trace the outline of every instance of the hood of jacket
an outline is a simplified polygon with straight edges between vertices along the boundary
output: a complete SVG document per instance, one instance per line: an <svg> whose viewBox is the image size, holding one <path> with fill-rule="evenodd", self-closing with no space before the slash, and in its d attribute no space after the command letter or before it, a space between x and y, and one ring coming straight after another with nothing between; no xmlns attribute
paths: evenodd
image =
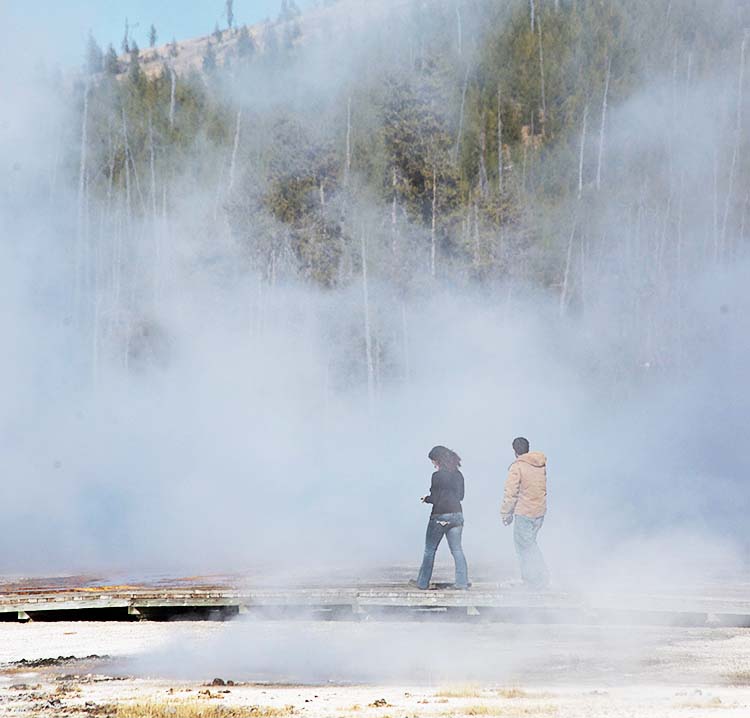
<svg viewBox="0 0 750 718"><path fill-rule="evenodd" d="M526 463L532 466L539 468L546 466L546 457L544 453L537 451L531 451L517 457L517 461Z"/></svg>

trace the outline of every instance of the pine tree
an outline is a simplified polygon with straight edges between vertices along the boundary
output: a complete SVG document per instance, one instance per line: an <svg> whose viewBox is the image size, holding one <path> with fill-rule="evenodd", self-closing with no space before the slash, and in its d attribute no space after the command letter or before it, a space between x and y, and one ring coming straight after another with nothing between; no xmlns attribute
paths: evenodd
<svg viewBox="0 0 750 718"><path fill-rule="evenodd" d="M297 40L301 35L301 29L298 20L294 20L286 23L284 27L284 50L288 52L293 50Z"/></svg>
<svg viewBox="0 0 750 718"><path fill-rule="evenodd" d="M149 31L149 45L152 49L155 47L157 40L157 32L155 26L152 24Z"/></svg>
<svg viewBox="0 0 750 718"><path fill-rule="evenodd" d="M281 0L280 9L278 19L281 22L287 22L299 17L301 15L301 11L294 0Z"/></svg>
<svg viewBox="0 0 750 718"><path fill-rule="evenodd" d="M243 58L249 58L255 53L255 45L248 31L247 27L243 25L239 32L236 48L238 57Z"/></svg>
<svg viewBox="0 0 750 718"><path fill-rule="evenodd" d="M264 31L263 40L264 54L268 61L274 61L278 55L279 47L278 40L274 26L268 23Z"/></svg>
<svg viewBox="0 0 750 718"><path fill-rule="evenodd" d="M130 51L129 40L129 23L127 17L125 21L125 26L123 38L121 44L122 53L127 55Z"/></svg>
<svg viewBox="0 0 750 718"><path fill-rule="evenodd" d="M228 28L231 31L233 27L234 19L233 4L233 0L226 0L226 13Z"/></svg>
<svg viewBox="0 0 750 718"><path fill-rule="evenodd" d="M222 38L222 32L219 27L218 22L217 22L214 29L213 34L214 38L216 42L220 42Z"/></svg>
<svg viewBox="0 0 750 718"><path fill-rule="evenodd" d="M179 50L177 43L175 38L173 36L173 39L169 47L169 53L171 57L175 58L178 56Z"/></svg>
<svg viewBox="0 0 750 718"><path fill-rule="evenodd" d="M104 60L104 71L109 75L113 76L119 74L120 68L117 54L112 44L110 42Z"/></svg>
<svg viewBox="0 0 750 718"><path fill-rule="evenodd" d="M89 31L86 54L86 69L89 74L93 74L101 72L103 68L103 54L101 49L97 43L91 32Z"/></svg>
<svg viewBox="0 0 750 718"><path fill-rule="evenodd" d="M202 61L203 70L207 73L213 73L217 68L217 58L211 42L209 40Z"/></svg>
<svg viewBox="0 0 750 718"><path fill-rule="evenodd" d="M128 70L128 76L131 83L138 88L142 89L144 78L143 73L140 67L140 62L139 55L140 51L137 43L134 39L130 44L130 62Z"/></svg>

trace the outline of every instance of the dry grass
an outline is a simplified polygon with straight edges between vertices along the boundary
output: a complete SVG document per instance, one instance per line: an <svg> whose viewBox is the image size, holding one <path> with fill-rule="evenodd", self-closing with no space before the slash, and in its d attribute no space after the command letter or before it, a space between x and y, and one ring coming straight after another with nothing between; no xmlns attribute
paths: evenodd
<svg viewBox="0 0 750 718"><path fill-rule="evenodd" d="M465 684L444 688L435 693L435 697L448 698L471 698L480 697L482 694L482 690L480 686L476 684Z"/></svg>
<svg viewBox="0 0 750 718"><path fill-rule="evenodd" d="M494 696L506 699L530 698L534 696L519 688L484 689L477 684L466 684L442 689L435 694L436 697L449 698L476 698Z"/></svg>
<svg viewBox="0 0 750 718"><path fill-rule="evenodd" d="M725 675L725 678L728 683L734 686L750 686L750 671L737 671Z"/></svg>
<svg viewBox="0 0 750 718"><path fill-rule="evenodd" d="M185 700L151 701L123 703L108 707L106 713L112 714L117 718L274 718L293 715L295 711L293 706L276 707L270 706L239 706L235 707L212 704L207 704L204 700L194 699Z"/></svg>
<svg viewBox="0 0 750 718"><path fill-rule="evenodd" d="M714 697L702 701L698 700L688 701L678 703L675 707L687 709L705 709L709 708L713 709L720 708L729 708L730 706L724 704L719 697Z"/></svg>
<svg viewBox="0 0 750 718"><path fill-rule="evenodd" d="M76 684L62 683L57 686L55 690L55 695L65 695L73 693L79 694L83 691L80 686Z"/></svg>
<svg viewBox="0 0 750 718"><path fill-rule="evenodd" d="M511 706L499 704L479 704L475 705L456 706L449 711L445 711L442 715L449 716L509 716L507 717L550 715L557 713L558 709L554 706L550 705L528 706L521 706L515 705Z"/></svg>
<svg viewBox="0 0 750 718"><path fill-rule="evenodd" d="M503 698L510 699L526 698L530 697L528 693L521 689L513 687L515 688L508 688L498 689L494 692L499 696Z"/></svg>

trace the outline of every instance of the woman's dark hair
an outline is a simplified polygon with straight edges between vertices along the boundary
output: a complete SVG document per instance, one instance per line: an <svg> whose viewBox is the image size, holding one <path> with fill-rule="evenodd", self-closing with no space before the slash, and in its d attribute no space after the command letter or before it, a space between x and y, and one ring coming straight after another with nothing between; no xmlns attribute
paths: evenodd
<svg viewBox="0 0 750 718"><path fill-rule="evenodd" d="M524 437L516 437L512 443L512 447L517 455L522 455L528 453L530 448L529 441Z"/></svg>
<svg viewBox="0 0 750 718"><path fill-rule="evenodd" d="M441 469L452 470L457 470L461 464L461 458L453 451L444 446L439 445L432 448L428 455L429 459L436 462Z"/></svg>

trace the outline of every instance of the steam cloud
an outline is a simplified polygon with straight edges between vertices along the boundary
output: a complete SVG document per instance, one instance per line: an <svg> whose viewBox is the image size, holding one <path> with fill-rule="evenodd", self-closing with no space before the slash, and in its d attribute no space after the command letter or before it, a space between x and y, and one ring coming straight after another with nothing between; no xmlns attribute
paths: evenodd
<svg viewBox="0 0 750 718"><path fill-rule="evenodd" d="M75 286L76 207L80 201L68 178L80 139L78 130L66 134L76 116L64 92L53 93L35 72L0 66L0 79L7 90L0 135L1 455L7 493L0 509L1 572L264 570L319 573L346 566L360 576L380 565L414 564L416 571L426 517L418 499L428 484L428 448L439 442L455 448L463 458L467 483L465 545L470 564L506 577L512 570L511 536L498 525L499 500L512 438L520 433L549 456L550 514L541 541L556 575L568 581L620 582L637 573L644 579L664 580L663 566L673 567L670 580L703 576L718 566L731 571L744 563L749 472L748 415L748 267L742 236L732 263L701 264L699 251L709 239L714 208L707 187L714 157L731 155L732 134L714 131L716 99L728 96L724 70L686 91L682 113L675 127L672 108L664 106L664 74L645 82L629 101L611 108L607 142L611 197L605 216L578 218L607 230L593 269L589 270L586 309L560 317L558 293L531 287L519 273L500 286L476 288L459 281L426 282L408 300L408 377L404 374L403 349L395 339L374 402L368 402L362 343L343 340L362 330L362 289L359 283L327 292L288 277L265 290L260 309L258 275L237 270L242 258L230 231L214 231L215 189L176 180L159 302L149 310L149 326L158 328L157 355L146 352L125 370L102 347L97 378L91 379L91 337L76 318L70 289ZM638 191L638 158L671 144L684 206L684 269L676 293L664 298L647 294L659 277L654 267L622 262L628 246L621 230L623 197ZM289 71L288 98L282 85L267 103L293 106L312 100L327 116L338 114L347 73L328 70L335 66L328 54L316 44ZM393 283L376 277L369 288L375 323L384 337L401 337L402 318ZM644 352L640 322L650 321L654 347L679 335L681 363L658 366L659 349ZM139 257L126 267L124 285L138 300L153 289ZM378 42L361 45L350 63L339 57L335 67L358 66ZM660 233L646 198L641 236ZM269 95L239 89L233 100L256 105ZM88 287L88 301L96 303L97 287Z"/></svg>

